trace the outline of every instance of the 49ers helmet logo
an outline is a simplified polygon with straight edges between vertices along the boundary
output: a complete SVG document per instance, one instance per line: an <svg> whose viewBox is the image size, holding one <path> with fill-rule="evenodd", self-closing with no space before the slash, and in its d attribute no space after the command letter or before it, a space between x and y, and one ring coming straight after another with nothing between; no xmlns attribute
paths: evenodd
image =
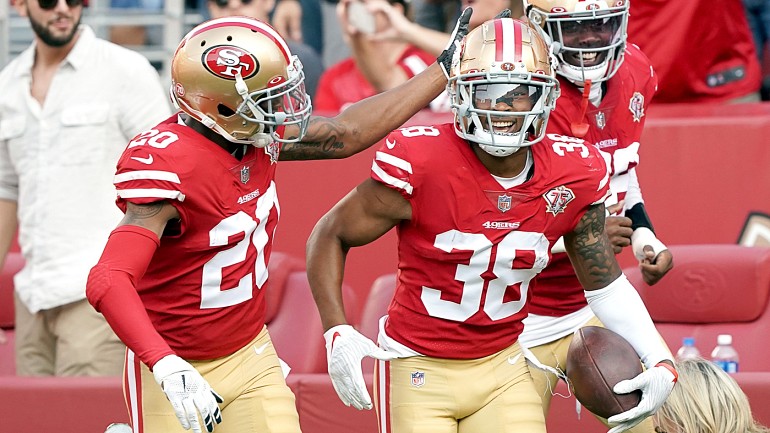
<svg viewBox="0 0 770 433"><path fill-rule="evenodd" d="M219 77L227 79L234 80L237 74L241 75L244 80L251 77L259 71L259 63L254 55L241 48L229 45L219 45L211 48L204 52L202 59L206 69Z"/></svg>

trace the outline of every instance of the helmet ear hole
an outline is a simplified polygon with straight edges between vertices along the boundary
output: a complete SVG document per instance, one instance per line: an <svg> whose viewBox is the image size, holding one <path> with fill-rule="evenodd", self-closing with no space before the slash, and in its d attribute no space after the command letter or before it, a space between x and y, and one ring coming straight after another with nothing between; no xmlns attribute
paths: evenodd
<svg viewBox="0 0 770 433"><path fill-rule="evenodd" d="M229 117L234 115L235 113L236 112L229 107L223 104L218 104L217 109L219 114L225 117Z"/></svg>

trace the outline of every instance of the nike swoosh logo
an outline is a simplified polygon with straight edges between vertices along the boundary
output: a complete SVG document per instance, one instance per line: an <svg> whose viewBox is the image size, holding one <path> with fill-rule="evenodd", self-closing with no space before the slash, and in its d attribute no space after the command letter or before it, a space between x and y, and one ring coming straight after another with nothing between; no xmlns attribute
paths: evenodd
<svg viewBox="0 0 770 433"><path fill-rule="evenodd" d="M509 356L508 359L508 363L512 365L513 365L517 362L521 355L521 352L514 357Z"/></svg>
<svg viewBox="0 0 770 433"><path fill-rule="evenodd" d="M130 158L134 160L135 160L141 163L146 164L148 165L153 163L153 155L150 154L147 158L133 157Z"/></svg>
<svg viewBox="0 0 770 433"><path fill-rule="evenodd" d="M266 343L259 347L255 347L254 349L257 355L261 355L265 350L269 344L270 343Z"/></svg>
<svg viewBox="0 0 770 433"><path fill-rule="evenodd" d="M392 149L395 147L396 143L396 141L394 140L392 141L388 139L386 139L386 145L388 149Z"/></svg>

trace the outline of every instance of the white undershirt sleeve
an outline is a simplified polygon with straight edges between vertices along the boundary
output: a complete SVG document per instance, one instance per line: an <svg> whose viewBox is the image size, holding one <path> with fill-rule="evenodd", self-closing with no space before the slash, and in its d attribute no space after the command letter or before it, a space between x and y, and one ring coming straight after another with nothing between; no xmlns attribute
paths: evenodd
<svg viewBox="0 0 770 433"><path fill-rule="evenodd" d="M647 309L636 290L624 275L621 276L604 288L591 291L585 291L585 296L590 307L599 320L609 329L624 337L634 348L647 369L651 368L664 359L674 360L672 356L656 329Z"/></svg>

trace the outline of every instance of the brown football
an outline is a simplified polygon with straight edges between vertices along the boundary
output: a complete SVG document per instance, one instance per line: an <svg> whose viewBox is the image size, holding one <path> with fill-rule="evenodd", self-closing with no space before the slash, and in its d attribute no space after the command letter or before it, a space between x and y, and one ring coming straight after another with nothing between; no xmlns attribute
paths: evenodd
<svg viewBox="0 0 770 433"><path fill-rule="evenodd" d="M566 373L575 396L584 407L596 415L607 418L635 407L641 399L641 391L635 391L629 394L616 394L612 389L618 382L635 377L642 372L642 366L639 358L632 346L621 336L606 328L594 326L586 326L576 332L568 350Z"/></svg>

